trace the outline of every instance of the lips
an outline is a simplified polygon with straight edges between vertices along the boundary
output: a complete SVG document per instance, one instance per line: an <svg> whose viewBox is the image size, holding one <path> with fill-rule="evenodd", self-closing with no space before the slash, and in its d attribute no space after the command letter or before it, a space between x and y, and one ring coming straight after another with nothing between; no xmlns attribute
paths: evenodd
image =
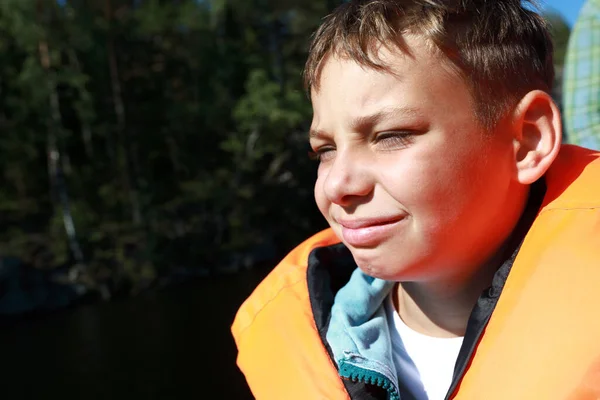
<svg viewBox="0 0 600 400"><path fill-rule="evenodd" d="M396 222L404 218L404 216L395 216L393 217L384 217L361 219L340 219L336 221L342 226L349 229L357 229L370 227L375 226L383 225Z"/></svg>
<svg viewBox="0 0 600 400"><path fill-rule="evenodd" d="M359 219L341 219L336 221L342 226L342 235L345 242L349 245L355 247L373 247L379 244L391 236L405 218L405 215L394 216Z"/></svg>

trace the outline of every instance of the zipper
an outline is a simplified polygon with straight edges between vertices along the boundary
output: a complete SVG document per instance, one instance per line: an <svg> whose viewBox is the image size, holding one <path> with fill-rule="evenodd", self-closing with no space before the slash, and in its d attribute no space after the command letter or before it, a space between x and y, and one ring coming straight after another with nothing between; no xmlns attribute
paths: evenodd
<svg viewBox="0 0 600 400"><path fill-rule="evenodd" d="M351 364L346 363L342 361L339 367L339 374L342 378L356 382L360 382L379 387L387 391L390 400L400 400L400 395L396 386L387 377L380 373L374 371L361 368Z"/></svg>

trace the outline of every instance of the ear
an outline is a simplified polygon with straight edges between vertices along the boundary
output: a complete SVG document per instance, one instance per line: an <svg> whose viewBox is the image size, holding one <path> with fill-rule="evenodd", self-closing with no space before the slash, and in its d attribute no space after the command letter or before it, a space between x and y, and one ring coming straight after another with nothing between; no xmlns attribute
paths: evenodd
<svg viewBox="0 0 600 400"><path fill-rule="evenodd" d="M526 94L521 100L515 109L514 121L515 125L514 144L518 181L525 185L531 184L543 176L557 156L561 146L562 138L562 129L560 113L558 108L550 96L545 91L535 90Z"/></svg>

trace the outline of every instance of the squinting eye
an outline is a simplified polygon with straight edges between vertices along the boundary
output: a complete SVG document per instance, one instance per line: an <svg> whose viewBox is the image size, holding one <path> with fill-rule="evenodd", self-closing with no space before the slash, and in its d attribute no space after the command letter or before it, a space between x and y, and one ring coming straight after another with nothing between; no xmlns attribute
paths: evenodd
<svg viewBox="0 0 600 400"><path fill-rule="evenodd" d="M308 152L308 156L310 160L315 161L319 161L320 159L320 154L317 152L310 150Z"/></svg>
<svg viewBox="0 0 600 400"><path fill-rule="evenodd" d="M386 150L401 148L405 147L411 144L414 138L414 133L409 131L395 131L390 132L384 132L377 135L375 139L375 142Z"/></svg>
<svg viewBox="0 0 600 400"><path fill-rule="evenodd" d="M334 156L335 148L331 147L322 147L313 151L309 151L308 155L311 160L315 160L321 162L327 161L333 157Z"/></svg>

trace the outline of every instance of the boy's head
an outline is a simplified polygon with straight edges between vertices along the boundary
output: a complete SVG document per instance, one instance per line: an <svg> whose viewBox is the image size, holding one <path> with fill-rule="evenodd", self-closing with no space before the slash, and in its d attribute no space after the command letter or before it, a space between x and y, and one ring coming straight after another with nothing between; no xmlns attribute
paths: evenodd
<svg viewBox="0 0 600 400"><path fill-rule="evenodd" d="M559 111L548 94L552 80L551 47L543 21L532 12L521 8L518 1L378 0L348 2L328 17L317 33L306 68L306 80L311 92L314 114L310 136L311 147L319 155L320 163L315 189L317 205L334 230L352 252L359 266L373 276L392 280L440 281L474 279L475 271L495 256L514 228L526 203L529 185L544 174L558 153L561 132Z"/></svg>
<svg viewBox="0 0 600 400"><path fill-rule="evenodd" d="M487 128L492 128L505 113L526 93L535 89L550 91L554 77L552 54L553 46L544 19L534 12L522 6L521 0L369 0L363 1L348 1L327 17L314 36L305 70L305 85L309 91L319 87L319 79L323 61L332 55L346 57L364 66L377 69L389 67L379 59L377 50L381 45L407 51L403 38L408 34L422 37L434 48L442 53L449 67L454 68L466 82L473 95L475 112L480 122Z"/></svg>

